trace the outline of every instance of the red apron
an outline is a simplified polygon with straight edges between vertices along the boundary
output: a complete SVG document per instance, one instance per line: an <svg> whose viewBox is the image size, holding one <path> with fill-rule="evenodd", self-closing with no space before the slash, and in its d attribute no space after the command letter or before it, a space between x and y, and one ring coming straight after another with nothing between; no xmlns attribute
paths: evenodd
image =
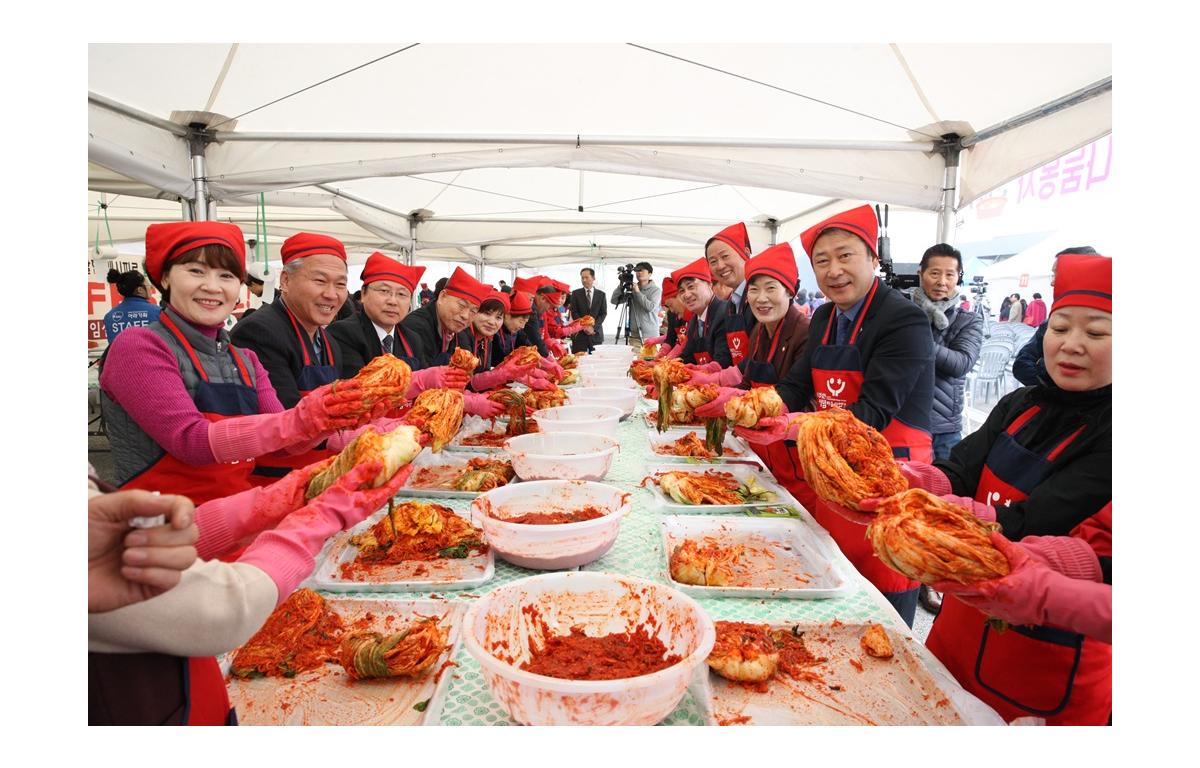
<svg viewBox="0 0 1200 768"><path fill-rule="evenodd" d="M764 444L751 444L752 448L782 486L792 493L808 510L814 508L800 496L796 491L811 493L811 489L803 480L803 473L799 463L795 441L787 440ZM783 324L781 321L772 340L765 360L759 358L761 342L766 333L765 326L759 326L762 330L756 329L751 353L745 364L744 371L753 388L773 386L780 381L779 373L771 361L774 357L783 334Z"/></svg>
<svg viewBox="0 0 1200 768"><path fill-rule="evenodd" d="M256 464L253 459L233 464L188 465L165 452L161 458L125 483L121 489L138 489L185 496L197 505L249 489L252 485L250 478ZM187 353L200 380L194 396L196 407L208 421L215 422L226 418L258 414L258 395L245 362L231 344L228 349L239 370L242 383L212 383L192 346L167 312L163 312L158 319Z"/></svg>
<svg viewBox="0 0 1200 768"><path fill-rule="evenodd" d="M733 367L740 366L742 361L746 359L749 352L750 343L746 320L741 308L733 302L731 296L729 311L727 315L727 329L725 334L727 345L731 355Z"/></svg>
<svg viewBox="0 0 1200 768"><path fill-rule="evenodd" d="M296 381L300 396L304 397L313 391L338 379L338 371L330 339L323 328L317 328L330 364L321 364L313 361L309 353L308 342L295 318L284 306L291 323L303 357L303 365ZM334 455L335 451L317 448L300 454L290 455L282 450L259 458L251 480L256 487L268 485L285 476L294 469L301 468Z"/></svg>
<svg viewBox="0 0 1200 768"><path fill-rule="evenodd" d="M864 377L861 356L855 343L880 284L876 278L860 311L847 343L842 345L829 343L836 319L836 311L832 312L821 344L813 352L811 359L811 373L817 409L823 410L835 407L847 409L859 399ZM865 534L865 526L850 521L830 509L810 489L798 497L813 513L818 522L827 530L856 569L883 593L905 592L917 587L918 583L893 570L879 560ZM932 462L932 442L930 433L907 425L897 419L892 419L881 432L891 446L895 457L899 459Z"/></svg>
<svg viewBox="0 0 1200 768"><path fill-rule="evenodd" d="M926 644L964 688L994 708L1006 720L1032 715L1045 718L1048 724L1075 725L1104 725L1111 714L1112 697L1111 682L1112 646L1054 626L1011 626L1004 630L995 630L983 613L946 594L942 609L936 618ZM1024 500L1051 471L1053 462L1083 430L1082 426L1043 457L1021 446L1014 438L1040 410L1036 405L1018 416L991 448L974 499L997 507ZM1112 525L1110 506L1071 532L1087 540L1084 530L1095 523ZM1097 552L1107 557L1111 552Z"/></svg>

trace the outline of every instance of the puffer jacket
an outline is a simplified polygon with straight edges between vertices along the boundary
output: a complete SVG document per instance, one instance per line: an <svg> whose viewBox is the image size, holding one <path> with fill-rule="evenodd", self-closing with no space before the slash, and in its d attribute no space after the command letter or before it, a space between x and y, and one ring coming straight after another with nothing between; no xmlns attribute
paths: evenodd
<svg viewBox="0 0 1200 768"><path fill-rule="evenodd" d="M931 324L935 353L935 375L931 433L957 432L961 430L966 375L973 369L979 356L982 342L983 316L977 312L954 307L946 312L949 325L945 330L939 331Z"/></svg>

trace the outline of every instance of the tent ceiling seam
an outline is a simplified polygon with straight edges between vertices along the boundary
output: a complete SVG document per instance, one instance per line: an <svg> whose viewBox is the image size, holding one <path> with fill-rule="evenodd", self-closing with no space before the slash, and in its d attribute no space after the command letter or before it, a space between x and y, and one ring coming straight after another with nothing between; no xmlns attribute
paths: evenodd
<svg viewBox="0 0 1200 768"><path fill-rule="evenodd" d="M441 184L447 187L452 187L515 200L541 205L550 206L555 210L575 210L575 206L561 206L557 204L545 201L526 198L506 194L462 185L457 185L452 182L444 182L437 180L425 178L423 176L414 174L410 175L406 174L401 174L401 178L410 178L430 183Z"/></svg>
<svg viewBox="0 0 1200 768"><path fill-rule="evenodd" d="M932 118L931 122L936 123L943 122L929 101L924 91L897 44L891 42L890 47L905 73L916 94L927 111Z"/></svg>
<svg viewBox="0 0 1200 768"><path fill-rule="evenodd" d="M937 137L916 129L907 127L866 113L861 112L778 86L705 64L634 43L627 43L627 45L710 70L802 98L806 99L815 103L843 111L913 133L923 135L936 141Z"/></svg>
<svg viewBox="0 0 1200 768"><path fill-rule="evenodd" d="M231 45L220 72L214 84L204 110L206 112L211 112L230 69L239 46L238 42Z"/></svg>
<svg viewBox="0 0 1200 768"><path fill-rule="evenodd" d="M210 131L223 124L237 120L248 115L266 108L299 94L320 86L408 50L420 44L415 43L400 49L396 50L377 58L325 79L248 111L222 121L208 127Z"/></svg>

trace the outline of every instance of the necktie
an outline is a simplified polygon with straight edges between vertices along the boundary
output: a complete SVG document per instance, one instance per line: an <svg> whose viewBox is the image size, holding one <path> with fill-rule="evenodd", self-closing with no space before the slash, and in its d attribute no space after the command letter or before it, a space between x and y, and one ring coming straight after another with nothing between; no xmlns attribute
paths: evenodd
<svg viewBox="0 0 1200 768"><path fill-rule="evenodd" d="M313 337L313 345L316 359L315 362L319 365L324 363L323 348L320 332Z"/></svg>
<svg viewBox="0 0 1200 768"><path fill-rule="evenodd" d="M389 334L384 337L382 341L382 345L383 351L389 354L393 353L393 348L394 340L392 335Z"/></svg>
<svg viewBox="0 0 1200 768"><path fill-rule="evenodd" d="M838 319L837 340L838 345L846 345L849 341L852 329L852 323L850 317L845 314L840 314Z"/></svg>
<svg viewBox="0 0 1200 768"><path fill-rule="evenodd" d="M589 287L586 292L589 311L592 301L592 291Z"/></svg>

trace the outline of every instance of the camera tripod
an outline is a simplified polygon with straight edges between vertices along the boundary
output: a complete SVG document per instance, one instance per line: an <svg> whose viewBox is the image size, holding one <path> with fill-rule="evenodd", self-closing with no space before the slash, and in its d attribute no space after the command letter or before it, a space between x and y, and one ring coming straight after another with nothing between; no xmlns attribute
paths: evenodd
<svg viewBox="0 0 1200 768"><path fill-rule="evenodd" d="M620 344L623 331L626 345L628 344L630 329L629 325L630 321L629 300L627 294L618 306L620 306L614 340L614 344Z"/></svg>

